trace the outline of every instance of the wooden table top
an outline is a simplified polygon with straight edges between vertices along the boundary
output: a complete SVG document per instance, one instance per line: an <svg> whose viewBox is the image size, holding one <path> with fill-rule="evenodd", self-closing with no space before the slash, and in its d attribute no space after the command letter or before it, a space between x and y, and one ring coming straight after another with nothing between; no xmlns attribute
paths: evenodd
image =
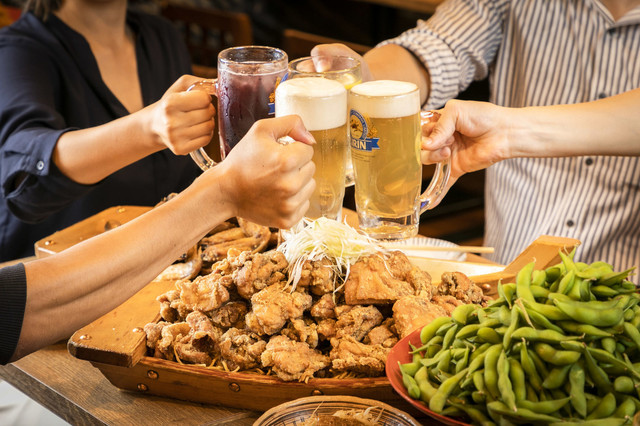
<svg viewBox="0 0 640 426"><path fill-rule="evenodd" d="M66 348L66 342L61 342L38 351L12 364L0 367L0 377L28 396L71 424L157 425L162 424L201 425L251 425L263 413L195 403L124 391L112 385L101 373L88 362L76 359L69 354Z"/></svg>

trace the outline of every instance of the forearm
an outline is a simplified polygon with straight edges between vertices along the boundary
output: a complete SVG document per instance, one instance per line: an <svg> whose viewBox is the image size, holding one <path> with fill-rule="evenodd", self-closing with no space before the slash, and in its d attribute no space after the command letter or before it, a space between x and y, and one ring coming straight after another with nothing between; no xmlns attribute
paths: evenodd
<svg viewBox="0 0 640 426"><path fill-rule="evenodd" d="M27 302L22 332L14 360L48 343L52 343L68 336L80 327L106 313L126 300L149 282L218 223L235 214L225 202L225 195L219 190L218 183L224 176L224 169L220 167L209 171L197 180L191 187L169 202L120 227L81 243L57 255L25 264L28 286Z"/></svg>
<svg viewBox="0 0 640 426"><path fill-rule="evenodd" d="M429 75L426 68L423 65L413 54L406 49L396 44L389 44L383 46L374 48L365 54L364 58L375 80L396 80L413 82L419 87L421 96L421 104L424 104L428 96L430 85Z"/></svg>
<svg viewBox="0 0 640 426"><path fill-rule="evenodd" d="M53 153L53 160L60 171L75 182L83 184L92 184L100 181L115 172L165 147L153 139L153 135L146 127L150 111L148 107L135 113L96 127L66 132L59 138Z"/></svg>
<svg viewBox="0 0 640 426"><path fill-rule="evenodd" d="M512 157L540 157L594 155L640 155L640 121L636 115L640 108L640 88L626 93L592 102L570 105L563 105L514 109L508 113L509 139Z"/></svg>

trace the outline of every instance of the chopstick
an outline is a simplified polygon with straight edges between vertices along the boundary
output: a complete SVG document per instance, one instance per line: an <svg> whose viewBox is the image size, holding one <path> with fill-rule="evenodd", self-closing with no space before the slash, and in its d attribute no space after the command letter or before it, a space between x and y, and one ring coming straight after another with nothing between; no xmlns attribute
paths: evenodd
<svg viewBox="0 0 640 426"><path fill-rule="evenodd" d="M385 248L389 248L399 250L433 251L463 252L472 253L494 253L494 247L474 246L463 246L449 247L431 246L411 245L407 245L391 243L384 243L382 244Z"/></svg>

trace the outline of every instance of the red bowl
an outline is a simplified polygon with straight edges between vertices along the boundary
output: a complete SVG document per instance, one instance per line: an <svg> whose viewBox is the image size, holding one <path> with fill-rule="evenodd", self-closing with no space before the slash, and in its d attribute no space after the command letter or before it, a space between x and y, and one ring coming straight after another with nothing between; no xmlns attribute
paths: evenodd
<svg viewBox="0 0 640 426"><path fill-rule="evenodd" d="M398 365L398 361L401 363L407 363L412 361L412 355L409 353L410 349L410 343L417 347L423 346L420 340L420 333L421 329L418 329L413 332L402 339L394 346L388 355L386 363L386 375L394 390L409 403L417 409L444 424L455 426L469 426L469 424L459 420L438 414L430 410L426 404L420 400L416 400L410 397L402 381L402 376Z"/></svg>

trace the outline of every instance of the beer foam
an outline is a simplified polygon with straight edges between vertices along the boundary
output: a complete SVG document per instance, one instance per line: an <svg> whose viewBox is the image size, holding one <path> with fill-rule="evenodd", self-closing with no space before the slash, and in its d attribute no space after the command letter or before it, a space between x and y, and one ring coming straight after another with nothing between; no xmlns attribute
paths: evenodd
<svg viewBox="0 0 640 426"><path fill-rule="evenodd" d="M372 117L379 118L394 118L403 117L415 114L420 111L420 96L419 91L416 85L410 82L387 80L376 80L359 84L351 88L351 92L349 96L349 108L357 111L362 114Z"/></svg>
<svg viewBox="0 0 640 426"><path fill-rule="evenodd" d="M311 131L332 129L344 125L347 120L347 92L343 85L336 81L320 77L304 77L287 80L278 85L275 95L275 109L276 117L294 114L300 115L307 130Z"/></svg>

